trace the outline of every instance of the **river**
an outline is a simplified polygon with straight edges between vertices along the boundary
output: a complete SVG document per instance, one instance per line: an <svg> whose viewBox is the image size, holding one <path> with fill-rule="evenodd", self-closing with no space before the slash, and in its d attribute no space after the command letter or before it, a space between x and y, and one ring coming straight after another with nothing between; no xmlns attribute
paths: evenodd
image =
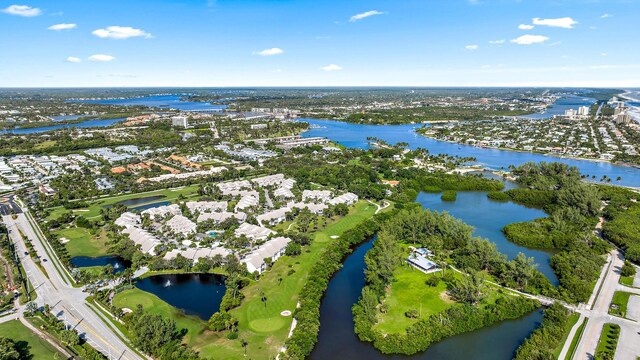
<svg viewBox="0 0 640 360"><path fill-rule="evenodd" d="M370 147L367 137L373 137L381 139L391 144L395 144L399 142L407 142L411 149L422 148L427 149L432 154L445 154L476 158L476 164L493 169L506 168L510 165L518 166L527 162L561 162L578 168L582 174L591 176L595 175L599 180L604 174L613 179L620 177L621 181L613 181L617 185L640 187L640 169L636 168L616 165L606 162L563 158L531 153L482 148L466 145L461 145L437 140L419 135L415 130L425 125L420 124L392 125L371 125L355 124L337 121L312 119L299 119L310 124L314 127L302 134L305 137L326 137L333 141L350 148L366 149Z"/></svg>
<svg viewBox="0 0 640 360"><path fill-rule="evenodd" d="M351 308L358 299L365 282L363 270L365 266L364 255L372 247L373 239L360 246L346 259L342 268L331 280L322 302L320 310L320 329L318 342L310 358L316 360L333 359L366 360L385 359L447 360L454 359L487 360L501 360L511 359L515 351L528 335L538 327L543 318L540 310L516 320L505 321L495 325L471 332L451 337L432 345L424 352L411 356L386 356L377 351L371 344L360 341L354 332L354 326Z"/></svg>
<svg viewBox="0 0 640 360"><path fill-rule="evenodd" d="M29 128L18 128L7 130L0 132L0 134L5 134L22 135L40 133L57 130L63 129L74 128L83 128L106 127L111 126L126 119L122 118L117 118L115 119L92 119L83 121L78 123L64 124L45 126Z"/></svg>
<svg viewBox="0 0 640 360"><path fill-rule="evenodd" d="M200 102L182 101L182 96L177 94L168 94L166 95L152 95L143 97L129 98L103 99L79 100L71 100L69 101L109 105L132 106L145 106L157 108L175 109L185 111L221 111L228 107L225 105L221 105L204 102Z"/></svg>

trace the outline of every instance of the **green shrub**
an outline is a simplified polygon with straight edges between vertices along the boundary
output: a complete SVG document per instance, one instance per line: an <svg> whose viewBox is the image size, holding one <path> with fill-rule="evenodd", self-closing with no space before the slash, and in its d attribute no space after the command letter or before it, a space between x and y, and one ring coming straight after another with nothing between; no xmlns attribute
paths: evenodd
<svg viewBox="0 0 640 360"><path fill-rule="evenodd" d="M492 191L487 193L487 196L490 200L504 202L508 201L512 198L506 193L501 191Z"/></svg>
<svg viewBox="0 0 640 360"><path fill-rule="evenodd" d="M451 190L447 190L442 194L441 199L443 201L456 201L457 197L457 195L456 191Z"/></svg>

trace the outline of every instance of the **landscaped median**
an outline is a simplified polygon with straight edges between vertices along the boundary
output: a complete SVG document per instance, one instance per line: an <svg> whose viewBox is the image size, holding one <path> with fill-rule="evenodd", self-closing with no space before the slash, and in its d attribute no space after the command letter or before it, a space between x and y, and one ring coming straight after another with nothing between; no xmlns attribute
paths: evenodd
<svg viewBox="0 0 640 360"><path fill-rule="evenodd" d="M607 323L603 327L598 344L595 356L596 359L613 359L617 347L617 343L620 335L620 326L616 324Z"/></svg>

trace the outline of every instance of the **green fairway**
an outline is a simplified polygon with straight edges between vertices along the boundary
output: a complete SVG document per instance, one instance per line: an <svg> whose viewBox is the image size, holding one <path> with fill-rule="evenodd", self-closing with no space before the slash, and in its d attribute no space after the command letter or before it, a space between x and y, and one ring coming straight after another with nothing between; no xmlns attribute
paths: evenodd
<svg viewBox="0 0 640 360"><path fill-rule="evenodd" d="M174 201L181 195L189 197L197 196L197 192L198 186L193 185L174 189L165 189L140 193L134 193L109 197L102 198L94 200L89 200L90 205L86 208L74 209L73 213L77 215L82 215L89 219L96 219L100 214L100 210L106 206L115 204L122 201L139 198L149 198L155 196L165 196L161 199L151 199L147 202L141 203L131 207L139 206L159 201ZM57 219L62 213L70 211L59 205L60 207L50 208L51 212L47 219Z"/></svg>
<svg viewBox="0 0 640 360"><path fill-rule="evenodd" d="M389 312L380 315L374 328L384 333L404 333L407 327L416 322L405 315L406 312L413 309L421 311L421 317L425 318L435 313L442 311L451 306L454 302L447 297L445 283L441 281L437 286L431 287L425 284L426 279L432 277L441 277L441 272L433 273L428 275L411 267L404 263L396 272L392 284L382 303L387 306Z"/></svg>
<svg viewBox="0 0 640 360"><path fill-rule="evenodd" d="M147 311L154 314L159 314L165 317L175 320L178 329L187 329L188 331L185 340L188 343L204 330L206 323L197 317L185 315L182 311L168 304L153 294L135 288L123 291L115 296L113 300L113 305L122 308L128 308L132 310L139 304Z"/></svg>
<svg viewBox="0 0 640 360"><path fill-rule="evenodd" d="M6 337L11 339L18 343L19 347L24 347L25 345L33 359L53 359L55 354L59 352L48 343L39 337L17 320L12 320L7 322L0 324L0 336ZM60 356L61 359L65 357Z"/></svg>
<svg viewBox="0 0 640 360"><path fill-rule="evenodd" d="M65 245L70 257L81 256L96 257L106 255L108 255L108 248L106 242L106 234L101 231L98 234L94 235L87 229L83 228L67 228L69 229L64 229L54 232L61 238L65 238L69 240Z"/></svg>
<svg viewBox="0 0 640 360"><path fill-rule="evenodd" d="M292 316L284 316L280 313L285 310L294 311L298 300L298 295L305 283L310 270L322 255L322 250L331 244L332 236L339 236L343 232L354 227L364 220L373 216L377 208L363 200L352 207L349 216L333 221L325 230L316 233L313 243L305 248L300 256L294 258L285 256L278 260L270 270L264 274L259 281L253 282L243 290L245 298L240 307L230 311L239 321L239 338L231 341L225 337L226 333L216 333L206 330L206 322L192 316L186 316L179 310L163 301L154 295L137 289L126 290L114 297L113 304L117 307L134 308L139 303L148 311L170 317L175 320L179 328L185 328L189 331L184 341L205 357L225 359L244 359L244 350L239 339L248 341L247 352L250 357L256 359L270 359L276 356L284 344L291 326ZM265 304L260 298L263 292L267 300Z"/></svg>
<svg viewBox="0 0 640 360"><path fill-rule="evenodd" d="M360 201L351 210L349 215L332 223L325 229L316 233L314 242L304 249L301 255L293 258L285 256L278 260L274 265L260 280L249 285L243 291L245 298L241 306L230 311L239 321L239 338L248 341L247 352L251 358L270 359L277 355L286 340L291 326L292 316L283 316L279 313L285 310L294 311L298 300L298 295L305 283L310 270L321 257L323 249L331 244L332 236L338 236L342 233L374 215L376 207L364 201ZM196 342L192 344L204 357L231 359L243 358L244 351L239 340L228 340L220 334L209 333L199 337ZM262 291L267 298L266 305L260 300ZM290 269L295 272L289 275ZM283 278L281 283L278 278Z"/></svg>

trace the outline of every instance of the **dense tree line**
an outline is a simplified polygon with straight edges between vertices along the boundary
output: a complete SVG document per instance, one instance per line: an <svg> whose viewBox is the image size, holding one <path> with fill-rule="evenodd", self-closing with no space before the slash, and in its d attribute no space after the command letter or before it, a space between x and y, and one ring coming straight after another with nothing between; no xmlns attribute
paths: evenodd
<svg viewBox="0 0 640 360"><path fill-rule="evenodd" d="M544 209L550 216L532 221L509 224L502 230L507 238L517 244L533 248L560 250L552 256L551 265L559 281L558 296L569 302L580 302L588 299L604 261L600 255L608 251L608 245L592 233L602 206L601 194L596 186L582 182L582 177L577 168L558 163L528 163L512 170L517 177L517 181L522 187L504 192L512 201L528 206Z"/></svg>
<svg viewBox="0 0 640 360"><path fill-rule="evenodd" d="M505 319L517 318L535 309L540 304L526 298L501 296L496 302L482 303L484 282L478 271L487 271L505 284L525 290L544 291L550 289L550 284L521 253L514 261L507 262L505 256L496 251L495 245L486 240L472 237L472 228L447 214L422 210L416 207L403 210L382 225L373 247L365 256L366 268L365 273L366 285L358 302L353 308L355 331L361 340L373 343L375 347L384 353L412 354L426 349L430 344L446 337L480 328ZM445 311L417 321L402 334L384 334L374 329L381 301L387 287L392 281L396 270L403 260L400 242L428 248L434 252L434 258L443 269L450 262L468 271L471 275L460 280L447 280L450 294L458 303Z"/></svg>
<svg viewBox="0 0 640 360"><path fill-rule="evenodd" d="M181 343L181 339L185 334L185 330L178 330L174 320L164 318L160 315L156 315L145 312L140 304L134 311L126 316L126 326L129 333L133 344L142 351L162 360L194 360L199 358L197 353Z"/></svg>
<svg viewBox="0 0 640 360"><path fill-rule="evenodd" d="M544 315L542 323L518 349L515 356L514 360L544 360L555 359L554 350L561 344L570 313L565 307L558 303L555 303L544 310Z"/></svg>
<svg viewBox="0 0 640 360"><path fill-rule="evenodd" d="M292 335L286 342L286 358L293 359L304 359L310 354L316 344L319 328L320 304L323 295L333 274L340 269L343 258L352 251L352 247L370 238L377 232L380 223L391 217L394 213L380 213L370 220L365 221L354 228L344 232L331 247L325 249L319 262L315 264L299 296L300 307L296 309L295 314L297 325Z"/></svg>

